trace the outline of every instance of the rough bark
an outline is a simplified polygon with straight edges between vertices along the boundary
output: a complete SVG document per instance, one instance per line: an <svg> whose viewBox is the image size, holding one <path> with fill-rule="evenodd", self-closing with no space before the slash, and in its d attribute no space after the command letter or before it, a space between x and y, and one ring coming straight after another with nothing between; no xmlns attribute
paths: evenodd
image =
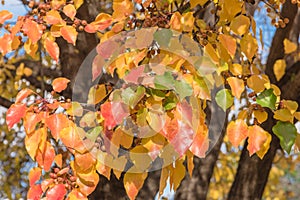
<svg viewBox="0 0 300 200"><path fill-rule="evenodd" d="M262 198L263 192L267 182L273 159L276 154L276 150L280 148L278 139L273 133L272 135L272 141L269 150L265 156L261 161L256 155L250 157L245 145L240 158L239 164L235 178L234 182L229 192L228 199L232 200L237 199L242 200L240 199L254 200ZM290 22L285 29L278 29L274 35L267 62L266 67L266 74L269 76L272 83L277 83L273 72L273 66L276 60L284 57L283 39L287 38L292 27L294 19L296 15L297 11L297 5L293 5L290 1L286 1L282 9L282 16L289 18ZM289 78L286 83L282 83L281 87L282 93L282 98L288 98L293 100L297 100L298 93L290 93L286 88L298 90L297 85L300 85L300 80L294 80L294 84L291 83ZM271 130L275 122L270 115L267 121L263 124L263 128L270 133L273 131Z"/></svg>

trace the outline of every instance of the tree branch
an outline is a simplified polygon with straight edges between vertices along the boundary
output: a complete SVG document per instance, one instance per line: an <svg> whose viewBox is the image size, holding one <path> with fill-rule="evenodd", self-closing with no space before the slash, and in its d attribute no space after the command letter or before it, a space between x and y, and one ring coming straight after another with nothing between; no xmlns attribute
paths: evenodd
<svg viewBox="0 0 300 200"><path fill-rule="evenodd" d="M5 98L4 98L0 96L0 105L6 108L8 108L14 103L10 101Z"/></svg>

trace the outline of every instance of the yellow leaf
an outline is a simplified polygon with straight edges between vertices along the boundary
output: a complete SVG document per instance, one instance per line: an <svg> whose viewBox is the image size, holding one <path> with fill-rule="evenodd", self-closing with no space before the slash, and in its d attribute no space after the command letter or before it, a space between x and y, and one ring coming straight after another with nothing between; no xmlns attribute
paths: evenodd
<svg viewBox="0 0 300 200"><path fill-rule="evenodd" d="M294 115L295 118L299 121L300 121L300 112L295 112Z"/></svg>
<svg viewBox="0 0 300 200"><path fill-rule="evenodd" d="M193 15L193 12L186 12L188 13L184 13L181 18L181 22L183 31L187 32L191 32L193 30L194 26L195 19Z"/></svg>
<svg viewBox="0 0 300 200"><path fill-rule="evenodd" d="M121 19L125 18L133 12L134 7L132 1L128 0L114 0L113 3L113 13L112 17L117 20L121 20Z"/></svg>
<svg viewBox="0 0 300 200"><path fill-rule="evenodd" d="M222 9L220 12L220 21L232 21L232 20L236 15L242 11L242 9L243 1L235 0L224 0L220 1L216 1L219 3L223 3L219 5L223 8ZM215 3L217 2L215 1L214 1Z"/></svg>
<svg viewBox="0 0 300 200"><path fill-rule="evenodd" d="M282 100L282 102L285 108L286 107L291 113L292 114L293 114L297 111L298 105L299 104L295 101L287 100Z"/></svg>
<svg viewBox="0 0 300 200"><path fill-rule="evenodd" d="M28 77L32 75L32 69L25 67L23 71L24 75Z"/></svg>
<svg viewBox="0 0 300 200"><path fill-rule="evenodd" d="M267 120L268 115L266 111L254 110L253 112L254 116L258 121L260 124Z"/></svg>
<svg viewBox="0 0 300 200"><path fill-rule="evenodd" d="M186 158L187 166L190 177L192 177L193 170L194 168L194 164L193 160L194 156L191 151L188 150L186 154L187 155Z"/></svg>
<svg viewBox="0 0 300 200"><path fill-rule="evenodd" d="M289 110L285 108L284 109L276 110L274 113L274 119L280 120L281 121L288 121L292 122L294 117L293 116Z"/></svg>
<svg viewBox="0 0 300 200"><path fill-rule="evenodd" d="M267 134L267 140L264 142L259 151L256 152L257 156L261 159L263 159L264 155L268 152L270 145L271 139L272 141L272 136L269 134Z"/></svg>
<svg viewBox="0 0 300 200"><path fill-rule="evenodd" d="M182 30L181 21L181 17L182 17L180 13L179 12L175 12L172 16L170 20L170 28L179 32L183 31Z"/></svg>
<svg viewBox="0 0 300 200"><path fill-rule="evenodd" d="M137 195L139 191L142 187L146 178L147 178L148 173L131 173L127 172L126 174L125 172L123 183L124 181L124 185L127 195L129 196L130 200L134 200Z"/></svg>
<svg viewBox="0 0 300 200"><path fill-rule="evenodd" d="M199 4L201 6L202 6L209 0L190 0L191 8L193 8L197 6Z"/></svg>
<svg viewBox="0 0 300 200"><path fill-rule="evenodd" d="M106 96L106 88L104 84L100 84L102 85L98 85L95 87L91 87L88 95L88 99L87 103L90 104L96 104L102 101Z"/></svg>
<svg viewBox="0 0 300 200"><path fill-rule="evenodd" d="M164 167L163 169L162 167L160 178L159 191L159 195L162 195L165 188L167 184L167 181L169 177L169 167Z"/></svg>
<svg viewBox="0 0 300 200"><path fill-rule="evenodd" d="M229 85L230 85L233 96L234 96L239 99L241 95L244 90L244 81L241 79L234 77L229 77L227 80Z"/></svg>
<svg viewBox="0 0 300 200"><path fill-rule="evenodd" d="M74 20L74 18L76 14L76 10L74 6L75 5L69 4L65 6L64 6L63 10L64 14L70 18L70 19Z"/></svg>
<svg viewBox="0 0 300 200"><path fill-rule="evenodd" d="M129 155L131 160L134 165L135 168L139 171L146 171L146 170L149 166L152 161L152 160L148 153L149 153L147 149L145 147L141 146L136 146L130 151Z"/></svg>
<svg viewBox="0 0 300 200"><path fill-rule="evenodd" d="M177 160L175 163L175 168L173 168L172 179L171 178L172 182L170 180L171 185L173 186L173 190L176 191L184 177L185 177L186 169L185 171L185 166L183 164L183 160Z"/></svg>
<svg viewBox="0 0 300 200"><path fill-rule="evenodd" d="M228 35L223 34L219 35L219 40L221 43L225 48L231 56L233 58L235 54L236 50L236 41L233 37L229 35Z"/></svg>
<svg viewBox="0 0 300 200"><path fill-rule="evenodd" d="M84 0L74 0L73 3L74 1L74 5L77 10L82 4L83 4Z"/></svg>
<svg viewBox="0 0 300 200"><path fill-rule="evenodd" d="M243 69L242 65L238 63L235 63L230 66L229 67L230 72L234 75L236 76L241 75L243 75Z"/></svg>
<svg viewBox="0 0 300 200"><path fill-rule="evenodd" d="M276 60L276 61L273 68L276 79L278 81L284 76L286 67L286 63L284 59L278 59L280 60Z"/></svg>
<svg viewBox="0 0 300 200"><path fill-rule="evenodd" d="M249 60L252 60L253 57L256 53L258 49L258 47L257 40L250 34L246 34L248 35L245 35L242 39L240 43L242 52L244 53Z"/></svg>
<svg viewBox="0 0 300 200"><path fill-rule="evenodd" d="M205 49L205 53L209 55L209 56L212 60L213 61L216 63L219 62L219 58L216 52L216 51L210 43L209 43L203 48Z"/></svg>
<svg viewBox="0 0 300 200"><path fill-rule="evenodd" d="M294 43L286 38L284 40L284 50L285 54L289 54L297 50L297 44Z"/></svg>
<svg viewBox="0 0 300 200"><path fill-rule="evenodd" d="M253 90L255 91L253 92L259 93L265 90L265 84L269 83L270 81L267 79L268 78L262 75L252 75L251 77L247 79L247 86Z"/></svg>
<svg viewBox="0 0 300 200"><path fill-rule="evenodd" d="M242 35L244 35L249 29L250 23L250 19L247 17L243 15L238 15L240 16L235 17L231 23L230 25L230 29L235 33L241 36Z"/></svg>

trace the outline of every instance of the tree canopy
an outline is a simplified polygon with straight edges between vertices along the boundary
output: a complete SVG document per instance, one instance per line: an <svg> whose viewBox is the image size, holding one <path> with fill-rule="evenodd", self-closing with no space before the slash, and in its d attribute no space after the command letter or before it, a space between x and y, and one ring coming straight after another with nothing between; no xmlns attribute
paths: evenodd
<svg viewBox="0 0 300 200"><path fill-rule="evenodd" d="M0 38L0 105L5 108L5 125L2 129L3 150L7 151L11 141L16 160L8 174L13 173L12 169L25 170L30 159L35 163L28 173L28 183L27 199L122 199L126 193L129 199L143 198L152 199L157 192L160 197L167 186L176 192L177 199L207 199L209 185L214 175L215 179L221 168L227 170L224 163L217 163L219 158L236 160L235 173L228 177L231 182L222 198L235 199L261 199L275 158L280 154L284 157L300 149L300 138L295 124L300 120L298 105L300 101L300 55L299 50L300 0L270 0L266 1L242 0L118 0L109 1L59 0L22 1L28 12L25 16L18 16L16 23L10 23L13 13L7 10L0 10L1 33ZM265 38L267 34L254 15L258 12L271 23L265 26L276 28L273 38ZM9 198L18 198L9 193L13 189L6 185L5 190ZM17 175L17 180L26 182L26 178ZM215 197L211 194L210 198L217 199L220 194ZM0 161L6 164L13 161ZM28 153L21 152L24 147Z"/></svg>

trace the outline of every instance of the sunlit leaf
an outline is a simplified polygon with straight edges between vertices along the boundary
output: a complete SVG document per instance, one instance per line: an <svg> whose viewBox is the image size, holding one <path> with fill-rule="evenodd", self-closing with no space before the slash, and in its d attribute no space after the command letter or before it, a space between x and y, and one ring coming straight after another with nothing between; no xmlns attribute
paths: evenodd
<svg viewBox="0 0 300 200"><path fill-rule="evenodd" d="M235 120L237 121L232 121L228 124L227 129L227 133L226 131L229 140L233 146L237 148L240 144L248 135L248 127L244 120L240 119Z"/></svg>
<svg viewBox="0 0 300 200"><path fill-rule="evenodd" d="M277 109L276 108L275 106L277 97L274 95L273 90L274 89L269 89L267 90L266 90L259 94L256 99L256 102L263 107L267 107L273 110Z"/></svg>
<svg viewBox="0 0 300 200"><path fill-rule="evenodd" d="M70 18L70 19L74 20L74 18L76 14L76 10L74 6L75 5L70 4L66 4L68 5L64 6L63 10L64 14Z"/></svg>
<svg viewBox="0 0 300 200"><path fill-rule="evenodd" d="M27 109L26 104L19 103L15 103L7 110L6 115L6 122L7 124L9 129L11 129L14 125L14 124L18 123L21 119L22 118L25 116L26 110Z"/></svg>
<svg viewBox="0 0 300 200"><path fill-rule="evenodd" d="M67 114L71 115L72 116L82 116L83 112L83 108L79 102L73 102L72 101L71 106L70 108L66 110Z"/></svg>
<svg viewBox="0 0 300 200"><path fill-rule="evenodd" d="M43 192L40 184L36 185L32 185L29 189L27 195L27 199L30 200L36 200L41 199L41 196Z"/></svg>
<svg viewBox="0 0 300 200"><path fill-rule="evenodd" d="M293 124L289 122L284 122L278 121L275 126L273 126L272 130L275 135L279 138L281 147L288 153L290 153L291 149L295 142L297 134L297 130L294 124Z"/></svg>
<svg viewBox="0 0 300 200"><path fill-rule="evenodd" d="M273 70L277 81L278 81L284 76L286 67L286 63L284 59L278 59L280 60L276 60L275 65L274 63Z"/></svg>
<svg viewBox="0 0 300 200"><path fill-rule="evenodd" d="M260 124L261 123L262 123L267 120L268 116L268 113L266 111L254 110L253 112L254 116Z"/></svg>
<svg viewBox="0 0 300 200"><path fill-rule="evenodd" d="M112 17L117 20L120 20L126 17L132 13L134 8L132 1L128 0L114 0L113 3L113 12L114 10Z"/></svg>
<svg viewBox="0 0 300 200"><path fill-rule="evenodd" d="M248 129L248 144L247 148L249 152L250 156L252 155L263 148L264 143L267 141L269 133L264 130L264 129L257 125L253 125L255 126L249 126Z"/></svg>
<svg viewBox="0 0 300 200"><path fill-rule="evenodd" d="M241 79L234 77L231 77L227 78L227 79L229 86L230 84L232 95L239 99L240 99L241 95L245 88L244 87L244 81Z"/></svg>
<svg viewBox="0 0 300 200"><path fill-rule="evenodd" d="M35 167L31 169L28 176L29 180L30 187L34 185L39 179L40 181L41 174L42 176L42 172L41 168Z"/></svg>
<svg viewBox="0 0 300 200"><path fill-rule="evenodd" d="M63 91L64 90L67 88L67 84L71 81L69 79L61 77L54 79L52 83L53 89L54 91L59 92Z"/></svg>
<svg viewBox="0 0 300 200"><path fill-rule="evenodd" d="M247 86L249 87L257 93L259 93L265 90L265 84L269 83L270 82L268 78L269 77L267 77L263 75L253 75L247 79Z"/></svg>
<svg viewBox="0 0 300 200"><path fill-rule="evenodd" d="M1 10L0 13L0 24L2 24L7 20L12 18L13 16L13 14L7 10Z"/></svg>
<svg viewBox="0 0 300 200"><path fill-rule="evenodd" d="M68 195L67 200L88 200L88 198L84 195L77 189L73 189Z"/></svg>
<svg viewBox="0 0 300 200"><path fill-rule="evenodd" d="M173 170L172 179L172 183L171 183L173 187L173 190L176 191L184 177L185 177L186 170L184 165L183 164L183 160L177 160L175 163L174 169Z"/></svg>
<svg viewBox="0 0 300 200"><path fill-rule="evenodd" d="M198 128L198 130L189 149L193 154L200 158L204 158L209 147L208 131L207 128L202 125L201 124Z"/></svg>
<svg viewBox="0 0 300 200"><path fill-rule="evenodd" d="M38 23L32 20L28 19L27 19L24 24L22 28L22 29L27 36L31 39L32 43L35 43L41 38L42 34L42 30Z"/></svg>
<svg viewBox="0 0 300 200"><path fill-rule="evenodd" d="M35 131L30 134L26 135L25 137L24 144L25 142L25 147L30 157L34 160L35 160L35 156L36 156L40 141L41 141L41 136L46 132L46 129L42 128ZM43 131L44 133L42 133Z"/></svg>
<svg viewBox="0 0 300 200"><path fill-rule="evenodd" d="M48 38L46 38L45 41L45 43L44 43L46 51L48 52L52 59L55 59L53 60L58 61L60 52L58 45L55 41L53 41Z"/></svg>
<svg viewBox="0 0 300 200"><path fill-rule="evenodd" d="M256 152L257 156L261 159L263 159L264 156L268 151L270 147L271 139L272 141L272 136L269 134L267 134L267 139L261 147L260 150Z"/></svg>
<svg viewBox="0 0 300 200"><path fill-rule="evenodd" d="M244 15L238 15L238 16L234 18L230 25L231 30L237 34L240 35L240 36L245 34L249 29L250 25L250 21L249 17L248 17Z"/></svg>
<svg viewBox="0 0 300 200"><path fill-rule="evenodd" d="M106 88L104 84L100 84L102 85L96 85L98 86L91 87L88 95L88 99L87 103L90 104L96 104L102 101L106 96Z"/></svg>
<svg viewBox="0 0 300 200"><path fill-rule="evenodd" d="M74 0L73 3L74 1L74 5L77 10L82 4L83 4L84 0Z"/></svg>
<svg viewBox="0 0 300 200"><path fill-rule="evenodd" d="M217 103L224 111L233 105L233 101L234 99L229 90L227 89L223 89L219 91L216 95L215 99Z"/></svg>
<svg viewBox="0 0 300 200"><path fill-rule="evenodd" d="M248 35L245 35L242 39L240 43L242 52L244 53L249 60L253 60L252 59L257 52L258 48L258 45L256 39L250 34L246 34Z"/></svg>
<svg viewBox="0 0 300 200"><path fill-rule="evenodd" d="M237 48L236 41L232 36L224 34L220 35L219 36L219 40L221 43L231 56L232 58L235 55L236 49Z"/></svg>
<svg viewBox="0 0 300 200"><path fill-rule="evenodd" d="M59 184L55 185L47 191L46 195L47 199L51 200L55 200L64 199L65 194L66 196L67 191L64 184Z"/></svg>
<svg viewBox="0 0 300 200"><path fill-rule="evenodd" d="M37 150L36 160L38 163L40 167L42 167L45 171L49 171L54 160L55 156L55 151L53 146L47 141L45 146L42 150L40 146L38 152Z"/></svg>
<svg viewBox="0 0 300 200"><path fill-rule="evenodd" d="M190 0L191 8L193 8L197 6L198 4L202 6L209 0Z"/></svg>
<svg viewBox="0 0 300 200"><path fill-rule="evenodd" d="M45 123L50 130L52 135L54 139L58 140L59 138L59 134L61 130L69 126L70 125L69 120L66 116L65 114L60 113L58 114L53 114L48 117L45 119Z"/></svg>
<svg viewBox="0 0 300 200"><path fill-rule="evenodd" d="M146 178L147 178L148 173L131 173L127 172L126 174L125 172L123 183L124 181L124 186L127 194L130 199L130 200L134 200L137 195L139 191L142 187Z"/></svg>
<svg viewBox="0 0 300 200"><path fill-rule="evenodd" d="M285 109L280 109L275 111L274 113L274 117L273 115L274 119L275 119L285 122L293 122L294 117L288 109L284 108Z"/></svg>
<svg viewBox="0 0 300 200"><path fill-rule="evenodd" d="M74 47L77 39L77 37L78 33L74 27L72 26L65 26L61 28L60 31L63 38L68 42L74 45Z"/></svg>
<svg viewBox="0 0 300 200"><path fill-rule="evenodd" d="M51 10L47 12L46 13L46 17L45 15L44 19L47 24L49 24L53 25L60 24L63 22L63 18L62 20L61 16L57 10Z"/></svg>
<svg viewBox="0 0 300 200"><path fill-rule="evenodd" d="M285 54L289 54L297 50L297 44L291 41L286 38L285 38L283 42L284 44L284 50Z"/></svg>

